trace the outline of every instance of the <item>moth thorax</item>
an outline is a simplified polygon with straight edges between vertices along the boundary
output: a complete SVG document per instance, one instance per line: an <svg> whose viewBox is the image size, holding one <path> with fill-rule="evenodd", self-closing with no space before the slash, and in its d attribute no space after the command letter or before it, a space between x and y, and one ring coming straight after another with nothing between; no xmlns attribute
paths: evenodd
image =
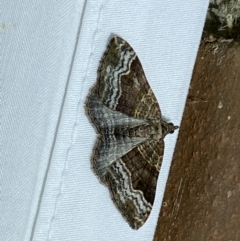
<svg viewBox="0 0 240 241"><path fill-rule="evenodd" d="M151 123L151 124L140 126L139 127L135 129L135 136L145 137L152 140L158 140L162 138L162 128L160 123Z"/></svg>
<svg viewBox="0 0 240 241"><path fill-rule="evenodd" d="M163 137L162 134L162 127L160 123L160 122L158 123L153 124L155 125L148 126L151 128L150 131L149 135L150 139L158 141L159 140Z"/></svg>

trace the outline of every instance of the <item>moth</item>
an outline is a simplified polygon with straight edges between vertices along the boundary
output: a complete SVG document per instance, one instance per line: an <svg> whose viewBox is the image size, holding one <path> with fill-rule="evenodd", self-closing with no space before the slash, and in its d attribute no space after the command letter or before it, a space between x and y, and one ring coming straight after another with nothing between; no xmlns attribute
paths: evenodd
<svg viewBox="0 0 240 241"><path fill-rule="evenodd" d="M169 133L173 133L178 127L163 120L158 102L152 90L149 85L138 57L132 47L123 39L115 35L110 41L99 65L97 76L97 82L90 91L85 102L85 106L87 114L95 128L98 135L93 152L91 163L94 171L102 183L108 187L113 201L125 219L133 229L139 229L146 221L151 211L154 201L158 176L162 162L164 149L164 137Z"/></svg>

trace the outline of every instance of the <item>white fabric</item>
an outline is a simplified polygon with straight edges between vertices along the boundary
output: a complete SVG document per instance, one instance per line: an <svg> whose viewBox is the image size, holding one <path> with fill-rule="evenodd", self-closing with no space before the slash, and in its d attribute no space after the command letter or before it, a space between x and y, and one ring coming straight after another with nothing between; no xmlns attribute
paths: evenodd
<svg viewBox="0 0 240 241"><path fill-rule="evenodd" d="M152 240L158 217L173 152L178 132L165 138L165 155L158 183L155 202L151 215L143 227L137 231L131 229L122 217L112 202L107 188L100 184L90 167L90 158L96 135L84 112L84 102L89 89L95 82L99 61L111 36L116 34L127 40L138 54L148 80L159 102L164 117L175 124L180 124L208 4L208 0L176 1L164 1L154 0L150 1L108 0L71 1L27 0L16 1L12 0L3 0L1 6L1 93L1 137L0 170L0 240L10 241L29 240L39 241L52 240L104 241L109 240Z"/></svg>

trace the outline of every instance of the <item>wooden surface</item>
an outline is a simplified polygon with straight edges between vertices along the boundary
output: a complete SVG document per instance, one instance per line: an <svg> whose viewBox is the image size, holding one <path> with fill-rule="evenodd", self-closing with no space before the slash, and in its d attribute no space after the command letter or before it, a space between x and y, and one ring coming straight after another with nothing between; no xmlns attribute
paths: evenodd
<svg viewBox="0 0 240 241"><path fill-rule="evenodd" d="M191 83L176 147L159 219L155 234L154 241L213 241L240 240L240 155L240 45L235 43L220 42L202 43L199 50Z"/></svg>

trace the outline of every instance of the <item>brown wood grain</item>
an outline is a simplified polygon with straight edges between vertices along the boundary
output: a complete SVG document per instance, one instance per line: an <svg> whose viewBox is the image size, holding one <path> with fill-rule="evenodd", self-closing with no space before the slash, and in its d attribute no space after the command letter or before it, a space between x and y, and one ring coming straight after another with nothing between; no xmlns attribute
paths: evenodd
<svg viewBox="0 0 240 241"><path fill-rule="evenodd" d="M202 43L199 49L183 117L168 181L165 193L157 227L155 234L154 241L213 241L240 240L240 159L240 45L236 43L223 43L219 42L210 43Z"/></svg>

